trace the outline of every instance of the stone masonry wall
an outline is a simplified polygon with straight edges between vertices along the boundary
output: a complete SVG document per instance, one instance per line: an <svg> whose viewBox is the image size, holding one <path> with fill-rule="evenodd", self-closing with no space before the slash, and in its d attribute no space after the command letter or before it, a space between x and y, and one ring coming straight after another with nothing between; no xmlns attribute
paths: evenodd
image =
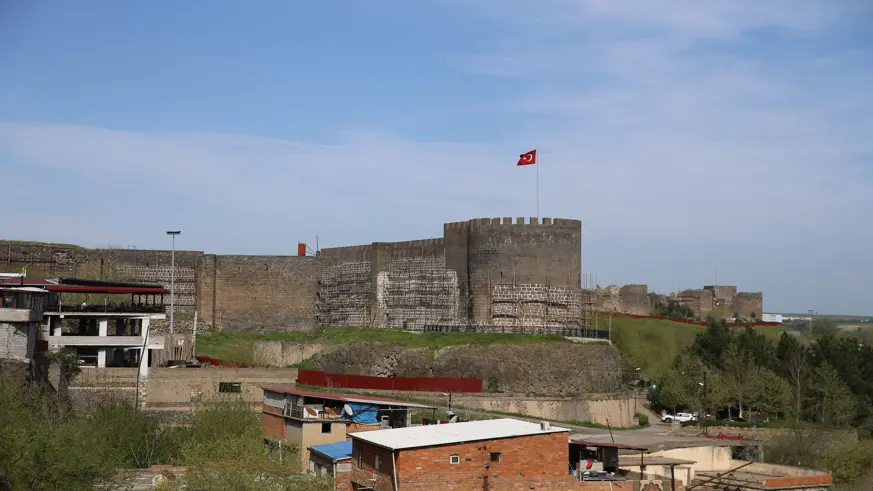
<svg viewBox="0 0 873 491"><path fill-rule="evenodd" d="M625 285L620 288L619 293L624 313L625 312L636 315L648 315L651 311L651 306L649 305L648 290L647 285Z"/></svg>
<svg viewBox="0 0 873 491"><path fill-rule="evenodd" d="M553 287L535 284L502 284L493 286L491 298L491 313L490 324L497 326L556 326L579 327L581 319L581 290L564 287Z"/></svg>
<svg viewBox="0 0 873 491"><path fill-rule="evenodd" d="M265 331L309 328L315 325L340 326L350 325L420 329L432 324L476 322L483 324L577 325L580 317L581 221L553 219L494 218L444 224L442 238L324 249L315 257L214 255L178 249L175 253L175 301L177 313L198 310L200 322L221 329L240 331ZM5 270L16 271L27 265L29 276L63 277L153 283L169 288L171 250L91 249L65 245L27 244L0 241L0 266L5 261ZM492 316L491 311L507 310L507 304L513 304L513 312Z"/></svg>
<svg viewBox="0 0 873 491"><path fill-rule="evenodd" d="M318 314L317 319L319 324L330 326L367 326L371 325L370 299L372 292L372 263L368 261L351 261L323 268L318 286L317 303Z"/></svg>
<svg viewBox="0 0 873 491"><path fill-rule="evenodd" d="M219 328L237 331L284 331L310 328L315 324L318 281L321 265L317 257L281 256L222 256L214 256L213 299L214 308L211 321Z"/></svg>
<svg viewBox="0 0 873 491"><path fill-rule="evenodd" d="M394 260L389 263L388 271L378 273L376 295L380 310L386 316L386 327L399 328L419 329L429 324L452 322L458 318L458 280L456 271L446 270L445 257L419 257Z"/></svg>
<svg viewBox="0 0 873 491"><path fill-rule="evenodd" d="M758 292L738 292L733 300L733 312L730 313L738 313L741 317L761 319L763 312L763 306L762 293Z"/></svg>

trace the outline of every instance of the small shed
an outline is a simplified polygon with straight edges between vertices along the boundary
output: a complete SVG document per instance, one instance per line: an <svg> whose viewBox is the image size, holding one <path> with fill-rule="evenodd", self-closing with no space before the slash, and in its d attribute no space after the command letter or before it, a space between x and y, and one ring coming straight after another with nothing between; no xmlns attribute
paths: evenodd
<svg viewBox="0 0 873 491"><path fill-rule="evenodd" d="M339 442L316 445L309 447L310 452L309 469L310 474L320 477L331 476L335 482L338 480L343 481L351 471L352 441L349 440Z"/></svg>

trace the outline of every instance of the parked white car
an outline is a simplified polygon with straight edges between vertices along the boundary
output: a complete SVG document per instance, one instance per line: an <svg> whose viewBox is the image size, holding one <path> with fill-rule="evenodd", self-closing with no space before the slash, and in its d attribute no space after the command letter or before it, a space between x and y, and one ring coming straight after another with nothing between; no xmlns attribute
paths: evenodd
<svg viewBox="0 0 873 491"><path fill-rule="evenodd" d="M666 414L662 416L661 421L665 423L682 422L693 421L697 421L698 417L691 413L677 413L674 415Z"/></svg>

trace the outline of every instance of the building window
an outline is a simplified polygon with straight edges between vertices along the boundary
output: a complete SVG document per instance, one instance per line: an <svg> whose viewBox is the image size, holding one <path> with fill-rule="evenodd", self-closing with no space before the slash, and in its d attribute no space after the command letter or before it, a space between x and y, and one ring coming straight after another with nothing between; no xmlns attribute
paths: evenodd
<svg viewBox="0 0 873 491"><path fill-rule="evenodd" d="M498 463L502 461L502 456L500 452L491 452L490 455L490 461Z"/></svg>
<svg viewBox="0 0 873 491"><path fill-rule="evenodd" d="M375 458L375 464L374 468L378 471L380 468L381 461L380 456L376 455Z"/></svg>
<svg viewBox="0 0 873 491"><path fill-rule="evenodd" d="M362 465L362 452L360 448L356 450L356 459L358 467L361 467Z"/></svg>
<svg viewBox="0 0 873 491"><path fill-rule="evenodd" d="M241 382L219 382L219 393L241 393Z"/></svg>
<svg viewBox="0 0 873 491"><path fill-rule="evenodd" d="M324 434L328 434L332 433L332 423L322 423L321 426L321 433Z"/></svg>
<svg viewBox="0 0 873 491"><path fill-rule="evenodd" d="M460 456L458 455L451 455L450 458L450 464L459 464L460 462Z"/></svg>

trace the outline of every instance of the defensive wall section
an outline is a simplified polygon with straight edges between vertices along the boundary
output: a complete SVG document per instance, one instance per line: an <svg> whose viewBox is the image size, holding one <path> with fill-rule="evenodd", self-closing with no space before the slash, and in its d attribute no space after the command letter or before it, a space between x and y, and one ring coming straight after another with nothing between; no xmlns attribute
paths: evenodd
<svg viewBox="0 0 873 491"><path fill-rule="evenodd" d="M186 311L198 310L201 322L222 329L241 331L290 330L308 328L316 324L331 326L362 326L422 329L428 326L499 328L518 326L529 328L549 327L558 329L578 327L582 319L581 262L581 222L577 220L503 217L478 219L445 224L441 238L322 249L317 256L214 255L198 251L175 251L176 310L184 320ZM171 275L171 250L89 249L71 245L0 241L0 270L19 271L26 268L28 276L65 277L156 283L169 287Z"/></svg>
<svg viewBox="0 0 873 491"><path fill-rule="evenodd" d="M736 316L748 319L761 319L763 312L763 294L759 292L738 292L737 286L718 285L680 291L669 296L648 291L647 285L625 285L621 287L613 285L603 288L597 287L594 291L594 309L603 312L617 312L634 315L649 315L657 304L663 304L672 299L688 306L696 318L703 319L711 315L722 318L732 318Z"/></svg>

